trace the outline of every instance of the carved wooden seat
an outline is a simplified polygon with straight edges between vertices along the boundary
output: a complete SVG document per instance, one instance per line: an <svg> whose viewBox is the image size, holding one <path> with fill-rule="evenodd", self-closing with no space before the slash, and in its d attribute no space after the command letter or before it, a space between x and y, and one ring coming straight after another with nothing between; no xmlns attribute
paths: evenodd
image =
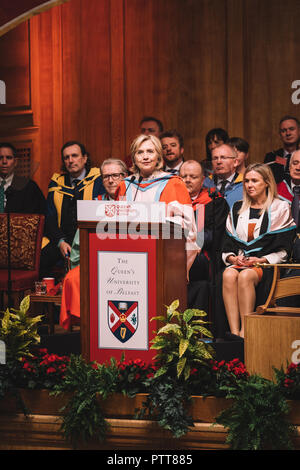
<svg viewBox="0 0 300 470"><path fill-rule="evenodd" d="M257 306L256 314L265 314L267 313L276 314L300 315L300 307L293 307L277 306L276 301L280 299L298 295L300 296L300 264L279 264L273 265L269 264L259 265L264 268L274 268L273 280L269 295L264 305ZM280 269L299 269L299 276L283 277L280 276Z"/></svg>

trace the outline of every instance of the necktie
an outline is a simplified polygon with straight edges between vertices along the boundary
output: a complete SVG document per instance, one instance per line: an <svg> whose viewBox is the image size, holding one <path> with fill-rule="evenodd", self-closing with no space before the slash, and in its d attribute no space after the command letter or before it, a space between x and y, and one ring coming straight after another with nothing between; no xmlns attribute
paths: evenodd
<svg viewBox="0 0 300 470"><path fill-rule="evenodd" d="M3 213L4 211L4 190L5 180L3 179L0 186L0 213Z"/></svg>
<svg viewBox="0 0 300 470"><path fill-rule="evenodd" d="M177 170L175 169L167 169L166 172L168 172L172 174L177 174Z"/></svg>
<svg viewBox="0 0 300 470"><path fill-rule="evenodd" d="M297 226L298 226L299 220L299 202L300 190L300 186L295 186L294 189L294 197L292 203L291 209L292 211L292 215Z"/></svg>
<svg viewBox="0 0 300 470"><path fill-rule="evenodd" d="M228 181L227 180L223 180L225 181L222 181L220 191L221 194L224 195L225 191Z"/></svg>
<svg viewBox="0 0 300 470"><path fill-rule="evenodd" d="M73 187L76 187L77 185L80 181L79 179L74 179L72 183Z"/></svg>
<svg viewBox="0 0 300 470"><path fill-rule="evenodd" d="M286 172L284 173L289 173L289 166L291 155L292 154L287 154L285 158L286 158L286 162L284 171Z"/></svg>

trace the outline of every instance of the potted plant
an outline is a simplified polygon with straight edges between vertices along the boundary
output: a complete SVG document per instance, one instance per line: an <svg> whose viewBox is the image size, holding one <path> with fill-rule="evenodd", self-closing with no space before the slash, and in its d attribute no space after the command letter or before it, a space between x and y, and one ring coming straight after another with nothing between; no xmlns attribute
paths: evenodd
<svg viewBox="0 0 300 470"><path fill-rule="evenodd" d="M156 350L155 363L157 370L152 379L148 397L139 416L147 416L155 418L161 427L171 431L174 437L180 437L185 434L193 423L192 415L187 411L190 400L189 380L194 370L200 366L209 368L209 362L213 357L214 351L211 345L205 341L205 338L212 338L212 334L206 327L208 322L203 319L207 313L196 309L188 309L183 312L178 311L179 301L175 300L167 309L166 316L160 316L153 318L164 324L157 332L152 342L151 348Z"/></svg>
<svg viewBox="0 0 300 470"><path fill-rule="evenodd" d="M289 418L291 423L300 425L300 364L290 363L284 370L283 366L279 369L274 368L275 380L283 395L287 399L290 409Z"/></svg>
<svg viewBox="0 0 300 470"><path fill-rule="evenodd" d="M286 400L277 384L258 375L252 375L246 380L237 381L234 385L224 386L227 396L233 400L232 405L228 408L222 411L216 420L216 423L223 425L228 432L226 441L233 450L285 450L294 448L291 439L295 429L288 419L289 408Z"/></svg>
<svg viewBox="0 0 300 470"><path fill-rule="evenodd" d="M21 358L25 356L31 356L31 349L33 345L37 345L40 341L40 337L37 332L38 324L41 320L42 316L31 317L28 313L30 302L30 297L28 296L22 300L18 309L8 308L1 314L0 325L0 339L5 345L6 358L5 363L0 365L0 398L3 398L8 392L16 397L22 407L22 403L15 379L19 375Z"/></svg>

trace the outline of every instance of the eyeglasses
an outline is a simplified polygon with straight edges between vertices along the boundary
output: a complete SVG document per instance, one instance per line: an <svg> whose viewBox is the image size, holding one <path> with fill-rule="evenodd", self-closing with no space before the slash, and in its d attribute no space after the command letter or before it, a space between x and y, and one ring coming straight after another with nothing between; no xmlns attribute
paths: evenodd
<svg viewBox="0 0 300 470"><path fill-rule="evenodd" d="M237 157L229 156L219 156L217 157L212 157L212 161L216 161L221 160L219 161L224 161L228 159L234 159Z"/></svg>
<svg viewBox="0 0 300 470"><path fill-rule="evenodd" d="M114 174L102 175L102 179L106 181L110 179L108 178L112 178L113 182L114 181L118 179L122 176L124 176L124 173L112 173Z"/></svg>

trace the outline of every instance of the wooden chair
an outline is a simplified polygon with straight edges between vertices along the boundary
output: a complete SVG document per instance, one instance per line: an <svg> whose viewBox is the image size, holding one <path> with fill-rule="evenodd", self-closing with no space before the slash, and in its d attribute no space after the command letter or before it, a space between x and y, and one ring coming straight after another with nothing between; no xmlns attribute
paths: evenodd
<svg viewBox="0 0 300 470"><path fill-rule="evenodd" d="M273 265L269 264L264 264L260 267L267 268L274 268L273 280L269 295L264 305L257 306L256 314L265 314L267 313L285 315L300 315L300 307L281 307L276 305L276 301L279 299L286 298L297 295L300 295L300 270L299 272L299 276L284 277L280 278L280 269L300 269L300 264L277 264Z"/></svg>
<svg viewBox="0 0 300 470"><path fill-rule="evenodd" d="M9 214L0 214L0 290L2 297L3 308L4 304L3 299L3 294L11 292L12 296L17 297L16 301L20 302L26 291L33 290L35 281L39 279L39 270L41 247L44 225L44 215L36 214L19 214L13 213ZM8 267L8 235L10 242L10 277Z"/></svg>

